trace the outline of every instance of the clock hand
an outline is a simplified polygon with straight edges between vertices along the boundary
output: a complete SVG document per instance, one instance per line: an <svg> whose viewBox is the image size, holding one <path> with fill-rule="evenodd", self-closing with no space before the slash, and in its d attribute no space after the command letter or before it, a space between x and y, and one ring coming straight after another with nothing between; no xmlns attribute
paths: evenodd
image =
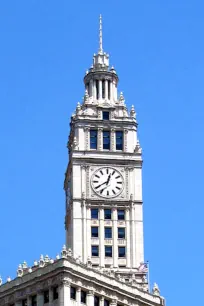
<svg viewBox="0 0 204 306"><path fill-rule="evenodd" d="M104 188L100 190L100 193L104 193L102 192L110 186L110 184L104 187Z"/></svg>
<svg viewBox="0 0 204 306"><path fill-rule="evenodd" d="M105 182L97 186L95 189L97 189L103 185L108 183L107 182L106 180Z"/></svg>
<svg viewBox="0 0 204 306"><path fill-rule="evenodd" d="M111 177L111 174L109 174L108 179L106 183L106 185L108 185Z"/></svg>

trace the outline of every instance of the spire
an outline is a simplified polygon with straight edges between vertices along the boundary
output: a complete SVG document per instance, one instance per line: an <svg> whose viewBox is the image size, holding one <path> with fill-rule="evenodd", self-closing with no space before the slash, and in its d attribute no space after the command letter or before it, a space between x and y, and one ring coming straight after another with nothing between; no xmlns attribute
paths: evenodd
<svg viewBox="0 0 204 306"><path fill-rule="evenodd" d="M102 40L102 16L100 13L99 22L99 54L102 54L103 53Z"/></svg>

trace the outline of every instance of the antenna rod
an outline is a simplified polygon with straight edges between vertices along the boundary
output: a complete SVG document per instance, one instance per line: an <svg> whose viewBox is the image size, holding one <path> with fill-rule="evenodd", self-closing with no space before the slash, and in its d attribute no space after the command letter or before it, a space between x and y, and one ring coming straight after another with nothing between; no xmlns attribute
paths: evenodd
<svg viewBox="0 0 204 306"><path fill-rule="evenodd" d="M103 53L102 40L102 17L100 14L99 23L99 53Z"/></svg>

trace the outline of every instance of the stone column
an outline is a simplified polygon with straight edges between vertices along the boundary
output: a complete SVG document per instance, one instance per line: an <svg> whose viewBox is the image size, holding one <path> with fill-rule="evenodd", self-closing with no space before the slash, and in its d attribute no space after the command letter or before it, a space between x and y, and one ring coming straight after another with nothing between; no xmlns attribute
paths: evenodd
<svg viewBox="0 0 204 306"><path fill-rule="evenodd" d="M49 290L49 306L52 306L53 304L53 294L52 287L50 287Z"/></svg>
<svg viewBox="0 0 204 306"><path fill-rule="evenodd" d="M102 128L98 128L98 140L97 138L98 146L98 150L100 150L100 152L103 148L103 141Z"/></svg>
<svg viewBox="0 0 204 306"><path fill-rule="evenodd" d="M81 288L77 288L76 293L76 297L77 305L80 306L81 304Z"/></svg>
<svg viewBox="0 0 204 306"><path fill-rule="evenodd" d="M115 135L115 129L112 128L111 131L111 151L115 151L116 147L116 143L115 138L116 140Z"/></svg>
<svg viewBox="0 0 204 306"><path fill-rule="evenodd" d="M104 267L104 257L105 259L104 250L104 209L100 208L99 211L99 238L100 254L100 266L103 267Z"/></svg>
<svg viewBox="0 0 204 306"><path fill-rule="evenodd" d="M58 304L60 306L69 306L70 304L70 283L67 281L65 279L59 287L59 291Z"/></svg>
<svg viewBox="0 0 204 306"><path fill-rule="evenodd" d="M113 214L113 234L112 232L113 236L113 266L114 268L118 267L118 244L117 227L117 211L115 207L113 210L112 216Z"/></svg>
<svg viewBox="0 0 204 306"><path fill-rule="evenodd" d="M86 218L87 222L87 226L86 227L87 233L86 237L87 241L87 257L91 257L92 256L91 251L91 208L89 207L87 207L87 220ZM86 259L87 261L87 258Z"/></svg>
<svg viewBox="0 0 204 306"><path fill-rule="evenodd" d="M136 255L135 252L135 230L134 213L134 207L132 202L131 201L130 216L130 220L131 236L131 264L132 268L136 267L135 266Z"/></svg>
<svg viewBox="0 0 204 306"><path fill-rule="evenodd" d="M94 306L94 292L93 291L89 291L87 294L87 305L90 306Z"/></svg>
<svg viewBox="0 0 204 306"><path fill-rule="evenodd" d="M37 306L44 306L44 296L43 292L38 292L37 295Z"/></svg>
<svg viewBox="0 0 204 306"><path fill-rule="evenodd" d="M105 80L105 99L108 99L108 80Z"/></svg>
<svg viewBox="0 0 204 306"><path fill-rule="evenodd" d="M96 96L96 80L93 80L93 97L95 101L97 97Z"/></svg>
<svg viewBox="0 0 204 306"><path fill-rule="evenodd" d="M82 243L84 244L82 246L83 256L82 260L85 264L87 260L87 241L86 234L87 236L86 223L86 204L84 198L82 201L82 222L83 234L82 232L83 236L83 241Z"/></svg>
<svg viewBox="0 0 204 306"><path fill-rule="evenodd" d="M102 99L102 80L99 80L99 100Z"/></svg>
<svg viewBox="0 0 204 306"><path fill-rule="evenodd" d="M92 97L93 95L93 80L91 79L89 83L89 96Z"/></svg>
<svg viewBox="0 0 204 306"><path fill-rule="evenodd" d="M27 299L27 306L32 306L32 303L31 296L28 296Z"/></svg>
<svg viewBox="0 0 204 306"><path fill-rule="evenodd" d="M127 209L126 212L126 218L125 216L126 220L126 255L127 265L126 263L127 268L130 268L131 267L130 262L130 252L131 254L130 245L130 223L129 218L130 220L129 213L129 209Z"/></svg>
<svg viewBox="0 0 204 306"><path fill-rule="evenodd" d="M123 149L126 153L128 150L128 145L127 138L128 130L125 129L124 132L124 138L123 143L124 141L123 145Z"/></svg>
<svg viewBox="0 0 204 306"><path fill-rule="evenodd" d="M114 99L113 98L113 84L111 80L110 82L110 100Z"/></svg>
<svg viewBox="0 0 204 306"><path fill-rule="evenodd" d="M101 295L100 300L99 306L104 306L104 297L102 296Z"/></svg>

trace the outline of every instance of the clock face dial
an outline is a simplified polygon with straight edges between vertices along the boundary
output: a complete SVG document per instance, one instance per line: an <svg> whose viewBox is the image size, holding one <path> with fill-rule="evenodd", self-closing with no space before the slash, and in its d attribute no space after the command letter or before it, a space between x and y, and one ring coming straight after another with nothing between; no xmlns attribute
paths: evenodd
<svg viewBox="0 0 204 306"><path fill-rule="evenodd" d="M119 195L122 192L124 184L123 178L120 172L117 170L113 168L109 167L102 167L94 172L91 179L91 184L93 189L99 196L109 198L115 197Z"/></svg>

